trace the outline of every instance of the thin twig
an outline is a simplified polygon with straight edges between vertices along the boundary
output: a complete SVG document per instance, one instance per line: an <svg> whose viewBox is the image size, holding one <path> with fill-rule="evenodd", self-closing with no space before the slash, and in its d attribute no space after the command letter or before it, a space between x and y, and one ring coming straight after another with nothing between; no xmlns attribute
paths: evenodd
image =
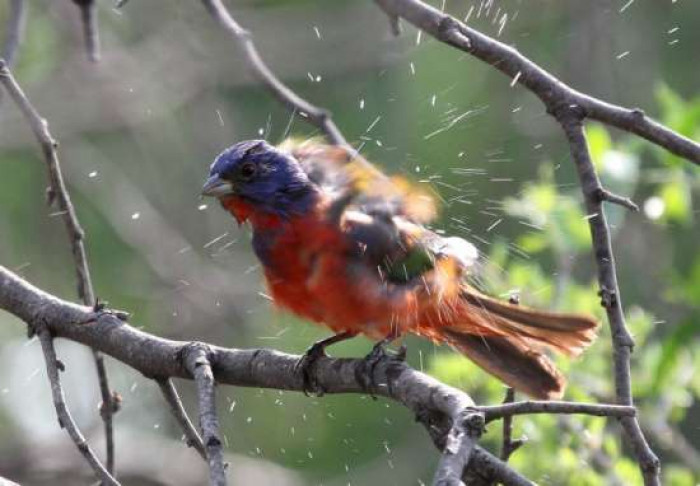
<svg viewBox="0 0 700 486"><path fill-rule="evenodd" d="M639 212L639 207L630 199L613 193L606 189L602 189L600 193L599 192L599 197L604 201L610 202L611 204L615 204L636 212Z"/></svg>
<svg viewBox="0 0 700 486"><path fill-rule="evenodd" d="M223 447L220 437L218 416L216 411L215 394L216 383L213 374L209 354L209 349L205 344L193 343L184 350L183 356L185 365L195 381L196 385L199 407L199 421L209 466L211 486L226 486L226 468L223 457Z"/></svg>
<svg viewBox="0 0 700 486"><path fill-rule="evenodd" d="M525 443L524 439L512 439L513 427L513 414L505 414L503 417L502 445L500 457L504 462L508 461L511 455ZM512 387L508 387L506 393L503 405L513 405L515 398L515 391Z"/></svg>
<svg viewBox="0 0 700 486"><path fill-rule="evenodd" d="M50 382L52 395L60 427L65 428L81 454L84 456L103 485L119 486L119 484L100 462L78 428L67 407L59 374L59 366L62 371L64 366L57 359L52 336L48 327L40 321L36 321L35 326L42 348L46 363L48 378Z"/></svg>
<svg viewBox="0 0 700 486"><path fill-rule="evenodd" d="M575 106L556 114L565 132L578 173L583 193L598 271L598 278L602 304L606 311L612 333L616 399L619 405L634 406L632 394L630 371L630 357L634 343L626 326L618 285L615 262L612 251L610 232L603 209L600 195L603 189L590 156L588 145L581 121ZM660 467L659 460L650 447L641 429L636 416L625 416L619 418L638 462L646 485L660 485L659 473Z"/></svg>
<svg viewBox="0 0 700 486"><path fill-rule="evenodd" d="M168 379L160 379L156 380L166 401L168 404L176 420L181 427L185 436L187 445L194 448L200 455L203 459L207 460L207 456L204 444L199 434L189 418L172 380Z"/></svg>
<svg viewBox="0 0 700 486"><path fill-rule="evenodd" d="M4 62L0 58L0 81L22 112L40 144L47 167L50 184L48 195L49 204L57 203L69 237L76 273L78 295L85 305L95 305L95 297L88 265L84 241L85 235L78 219L63 177L57 150L57 143L49 131L48 124L35 109ZM113 415L117 409L117 404L109 386L104 360L98 351L93 350L93 357L97 372L102 401L100 413L104 423L106 443L107 469L110 473L114 473L114 450Z"/></svg>
<svg viewBox="0 0 700 486"><path fill-rule="evenodd" d="M505 403L501 405L483 406L475 407L484 414L487 422L506 417L515 415L532 414L581 414L597 416L624 417L633 417L637 414L635 407L629 406L610 404L594 404L573 402L555 401L523 401L519 402Z"/></svg>
<svg viewBox="0 0 700 486"><path fill-rule="evenodd" d="M101 397L101 401L99 409L101 418L104 424L105 436L106 460L107 469L110 473L114 473L115 463L114 428L113 423L113 415L119 410L121 402L121 397L115 392L110 391L108 376L104 360L104 356L99 352L93 349L92 353L98 380Z"/></svg>
<svg viewBox="0 0 700 486"><path fill-rule="evenodd" d="M78 7L80 11L84 42L87 56L90 61L94 62L98 62L101 58L97 12L97 4L96 0L72 0Z"/></svg>
<svg viewBox="0 0 700 486"><path fill-rule="evenodd" d="M279 79L275 75L265 63L259 53L253 41L251 33L238 24L220 0L202 0L203 4L210 14L234 39L242 48L252 71L265 86L284 104L296 114L322 131L333 144L352 149L349 145L340 131L333 121L329 112L312 104L298 95Z"/></svg>
<svg viewBox="0 0 700 486"><path fill-rule="evenodd" d="M91 307L80 306L55 297L35 287L0 265L0 308L10 312L27 323L42 319L55 335L95 348L147 376L193 378L181 360L190 343L167 340L136 329L112 314L96 314ZM451 425L450 418L457 404L473 404L468 395L411 368L404 363L380 362L374 369L375 393L396 401L411 410L425 427L436 446L442 450ZM208 348L215 364L217 383L230 385L300 391L304 390L304 379L295 367L300 357L264 349L243 350L222 348L213 345ZM318 360L314 370L315 380L326 394L341 393L366 393L366 381L357 377L368 367L362 359L336 359L323 357ZM508 486L532 485L528 480L488 452L477 445L466 470L483 474ZM89 325L77 325L91 320L97 320Z"/></svg>
<svg viewBox="0 0 700 486"><path fill-rule="evenodd" d="M26 20L26 10L24 0L11 0L9 6L9 14L7 22L7 26L2 53L4 59L8 66L12 66L16 58L16 55L20 46L25 28Z"/></svg>

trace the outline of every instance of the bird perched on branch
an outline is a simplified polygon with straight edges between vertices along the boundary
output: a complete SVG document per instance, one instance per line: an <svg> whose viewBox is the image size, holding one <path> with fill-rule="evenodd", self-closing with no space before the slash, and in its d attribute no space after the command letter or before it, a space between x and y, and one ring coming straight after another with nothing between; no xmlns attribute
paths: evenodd
<svg viewBox="0 0 700 486"><path fill-rule="evenodd" d="M323 354L326 346L361 334L380 341L369 356L376 358L387 343L408 332L442 343L447 343L508 385L535 398L557 398L563 394L565 379L545 352L549 350L576 357L595 339L598 323L588 316L540 311L488 297L466 283L477 259L477 248L462 238L440 236L423 226L437 215L431 194L410 184L405 179L386 176L357 154L313 140L303 142L290 140L275 148L261 139L237 143L220 154L213 163L201 194L216 197L240 224L249 221L253 228L253 249L262 263L270 294L276 305L333 330L335 335L311 345L301 363L306 381L311 362Z"/></svg>

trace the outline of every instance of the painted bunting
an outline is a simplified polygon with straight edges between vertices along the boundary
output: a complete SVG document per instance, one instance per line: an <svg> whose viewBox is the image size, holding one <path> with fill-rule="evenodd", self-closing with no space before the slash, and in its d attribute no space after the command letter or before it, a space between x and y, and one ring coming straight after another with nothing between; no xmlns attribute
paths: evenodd
<svg viewBox="0 0 700 486"><path fill-rule="evenodd" d="M297 315L330 328L336 334L311 346L305 356L305 366L324 353L326 346L361 334L379 341L375 351L407 332L449 345L510 386L533 397L547 399L561 397L566 381L545 352L553 351L577 357L595 338L598 322L588 316L539 311L486 296L468 283L467 278L474 270L478 255L475 246L460 237L442 237L424 226L438 213L430 192L399 177L388 177L355 152L313 140L302 141L288 140L276 148L262 140L241 141L222 152L213 163L201 194L216 197L240 224L248 221L253 227L253 248L262 265L269 292L276 305Z"/></svg>

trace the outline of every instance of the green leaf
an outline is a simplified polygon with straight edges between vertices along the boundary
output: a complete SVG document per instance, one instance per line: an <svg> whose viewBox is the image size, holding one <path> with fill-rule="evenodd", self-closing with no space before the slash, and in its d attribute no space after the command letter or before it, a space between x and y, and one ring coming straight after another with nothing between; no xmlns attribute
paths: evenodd
<svg viewBox="0 0 700 486"><path fill-rule="evenodd" d="M593 162L597 169L602 168L603 159L605 154L612 149L612 141L609 134L602 124L591 124L586 127L586 133L590 152Z"/></svg>
<svg viewBox="0 0 700 486"><path fill-rule="evenodd" d="M696 323L692 321L688 321L677 327L673 331L664 341L662 347L660 356L653 374L653 380L651 388L651 394L656 395L661 393L663 387L667 385L677 365L683 347L687 346L691 339L698 331Z"/></svg>
<svg viewBox="0 0 700 486"><path fill-rule="evenodd" d="M525 252L533 254L547 250L550 246L550 242L544 233L538 232L533 232L522 235L518 240L518 244Z"/></svg>
<svg viewBox="0 0 700 486"><path fill-rule="evenodd" d="M664 202L665 210L663 217L664 220L685 224L689 223L691 218L691 205L692 203L690 189L683 173L679 170L675 175L673 180L661 185L658 194Z"/></svg>

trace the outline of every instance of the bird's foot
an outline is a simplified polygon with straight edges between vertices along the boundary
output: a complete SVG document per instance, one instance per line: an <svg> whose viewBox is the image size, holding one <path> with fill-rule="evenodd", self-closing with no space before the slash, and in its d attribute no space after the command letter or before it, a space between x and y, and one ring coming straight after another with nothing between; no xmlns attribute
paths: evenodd
<svg viewBox="0 0 700 486"><path fill-rule="evenodd" d="M323 395L323 389L319 384L313 372L313 368L318 359L327 356L325 352L325 345L319 343L315 343L309 347L299 360L295 363L294 370L295 374L301 374L303 382L303 392L307 397L312 395L319 396Z"/></svg>
<svg viewBox="0 0 700 486"><path fill-rule="evenodd" d="M379 391L381 385L376 381L376 369L379 364L384 363L388 365L397 364L404 364L407 350L405 345L401 345L398 351L394 352L387 349L388 345L394 338L383 340L374 345L369 354L364 357L362 365L358 369L357 378L372 399L376 399L376 395ZM388 387L388 383L383 385Z"/></svg>

